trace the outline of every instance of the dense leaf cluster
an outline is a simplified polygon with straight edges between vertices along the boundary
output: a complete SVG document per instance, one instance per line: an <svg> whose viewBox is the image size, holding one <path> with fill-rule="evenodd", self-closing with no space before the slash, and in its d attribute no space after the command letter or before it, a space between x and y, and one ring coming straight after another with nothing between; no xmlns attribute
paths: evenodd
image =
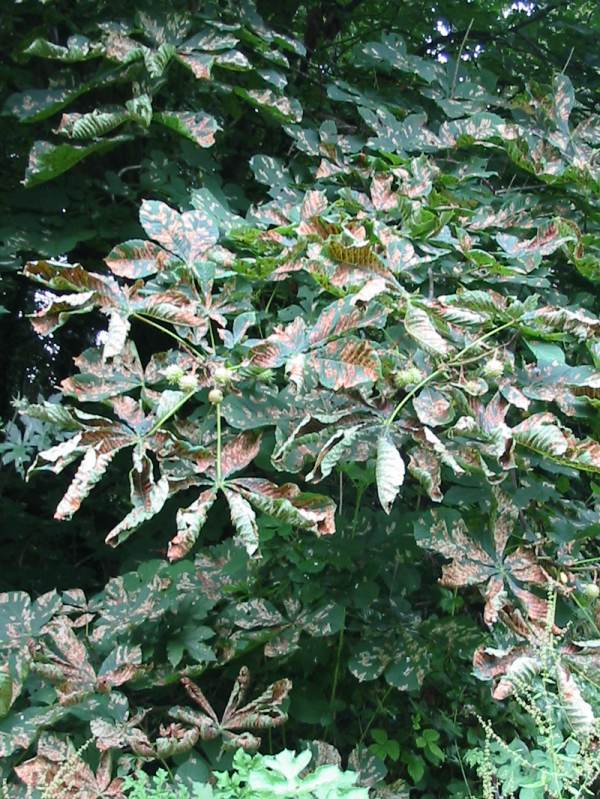
<svg viewBox="0 0 600 799"><path fill-rule="evenodd" d="M141 761L171 759L184 776L198 760L197 746L213 765L222 746L258 747L256 731L277 728L289 717L295 732L337 743L365 786L379 783L388 768L424 795L442 785L456 797L469 795L464 780L438 782L434 769L447 757L460 774L460 747L479 741L475 715L465 716L463 696L502 718L467 672L492 683L495 699L507 699L517 680L542 672L538 644L551 626L560 654L555 678L576 735L597 735L598 630L589 578L595 568L599 458L597 413L600 383L599 118L589 109L589 84L575 89L566 67L524 81L522 74L502 75L462 37L458 58L408 45L392 22L373 39L348 3L338 6L354 39L335 69L324 67L325 119L310 87L322 35L298 41L245 2L236 16L227 4L199 14L140 11L131 20L107 20L58 42L35 36L23 54L65 63L50 89L24 89L9 99L7 110L34 125L72 104L50 138L33 142L25 180L31 186L53 179L103 150L153 136L156 122L217 156L188 187L169 186L168 165L160 190L146 183L131 193L111 179L115 195L141 201L121 241L111 235L103 260L62 256L66 246L45 249L21 271L39 286L34 331L52 342L84 317L93 334L60 386L61 402L20 402L21 414L55 439L38 452L29 474L69 472L54 518L68 521L114 475L115 521L101 532L109 545L127 549L122 569L100 590L52 591L33 600L23 591L0 594L0 752L24 785L35 787L74 757L64 734L94 741L101 761L80 771L90 795L120 795L109 761L118 758L121 775ZM235 191L223 182L219 141L242 103L269 133L248 159L256 184ZM195 85L189 102L177 107L167 88L179 73ZM115 105L95 104L105 89L120 93L124 84L133 96ZM249 666L261 676L257 699L245 704ZM229 702L222 690L223 672L236 682ZM520 20L523 28L543 19L541 7ZM520 22L512 23L497 36L517 36ZM213 686L218 711L205 698ZM148 545L163 558L148 560Z"/></svg>

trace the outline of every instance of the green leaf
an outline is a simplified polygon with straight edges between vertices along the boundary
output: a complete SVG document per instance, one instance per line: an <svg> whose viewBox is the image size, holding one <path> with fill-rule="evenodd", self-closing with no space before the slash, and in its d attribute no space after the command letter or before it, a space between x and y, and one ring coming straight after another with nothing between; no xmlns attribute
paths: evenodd
<svg viewBox="0 0 600 799"><path fill-rule="evenodd" d="M184 112L167 111L154 114L153 121L157 122L194 142L199 146L205 148L210 147L214 144L216 132L221 128L215 118L208 114L201 112Z"/></svg>
<svg viewBox="0 0 600 799"><path fill-rule="evenodd" d="M70 139L98 138L120 126L130 118L128 111L103 111L98 108L93 111L85 114L75 113L63 114L60 124L56 132L65 135Z"/></svg>
<svg viewBox="0 0 600 799"><path fill-rule="evenodd" d="M43 141L35 142L30 152L28 165L25 174L24 185L29 188L51 180L69 170L82 160L93 154L106 152L127 141L131 140L131 136L118 136L111 139L105 139L86 145L59 144L55 145L49 142Z"/></svg>
<svg viewBox="0 0 600 799"><path fill-rule="evenodd" d="M75 34L67 38L66 46L57 45L42 38L36 38L23 51L24 54L31 55L68 62L76 62L88 60L102 56L104 53L104 46L99 42L93 42L85 36L79 34Z"/></svg>

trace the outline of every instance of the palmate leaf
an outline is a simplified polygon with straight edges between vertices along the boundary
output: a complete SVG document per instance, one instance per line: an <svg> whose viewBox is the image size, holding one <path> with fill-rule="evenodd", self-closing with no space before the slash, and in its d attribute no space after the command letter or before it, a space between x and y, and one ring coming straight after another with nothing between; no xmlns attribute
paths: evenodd
<svg viewBox="0 0 600 799"><path fill-rule="evenodd" d="M515 691L532 690L532 684L543 670L549 671L557 685L561 706L572 729L577 735L587 737L597 728L597 721L593 708L586 700L576 679L571 670L570 665L578 678L584 682L588 676L585 668L587 659L597 664L597 655L581 652L575 643L563 643L557 648L550 669L543 657L539 642L529 633L530 643L516 646L507 651L482 647L476 650L473 657L474 675L482 680L494 680L493 697L501 701L513 695Z"/></svg>
<svg viewBox="0 0 600 799"><path fill-rule="evenodd" d="M115 413L124 421L117 421L76 411L73 417L79 421L80 430L71 438L39 454L29 472L46 469L58 473L74 460L83 455L83 459L66 493L56 509L55 519L69 519L78 510L82 502L102 476L116 453L125 448L133 446L133 466L130 475L132 510L106 537L107 544L115 545L126 539L139 525L159 512L170 492L168 481L162 475L157 482L154 477L154 465L146 453L146 446L160 448L160 443L164 438L156 439L151 435L143 442L156 420L154 416L146 416L139 402L127 396L113 399L112 403Z"/></svg>
<svg viewBox="0 0 600 799"><path fill-rule="evenodd" d="M212 740L222 736L224 745L231 748L241 747L246 750L256 750L260 745L260 738L248 733L240 735L241 730L259 731L279 726L287 721L287 714L282 710L281 705L287 697L292 687L291 681L287 679L280 680L268 686L261 695L247 704L240 707L244 701L250 682L250 673L246 667L242 666L220 720L200 688L188 678L182 678L182 683L189 696L199 706L200 710L191 710L181 707L174 707L169 710L169 715L173 718L195 727L201 740Z"/></svg>
<svg viewBox="0 0 600 799"><path fill-rule="evenodd" d="M345 618L345 607L333 601L320 602L314 607L303 607L299 601L293 598L288 598L283 602L285 611L281 612L271 603L261 599L252 599L228 608L225 613L227 620L238 628L226 641L236 654L241 654L248 646L252 647L255 641L265 641L264 651L265 657L279 657L297 650L303 631L312 637L335 635L343 626Z"/></svg>
<svg viewBox="0 0 600 799"><path fill-rule="evenodd" d="M428 671L431 658L431 653L420 638L417 631L409 624L405 624L392 635L372 629L355 647L348 661L348 669L359 682L372 681L383 675L387 683L398 690L405 691L418 690Z"/></svg>
<svg viewBox="0 0 600 799"><path fill-rule="evenodd" d="M244 469L254 461L260 449L261 435L255 431L248 431L233 438L222 447L221 458L221 484L217 482L216 465L217 453L210 450L194 454L196 458L189 461L186 472L166 473L174 486L178 478L185 487L196 484L208 486L191 505L177 512L177 534L169 543L168 558L173 561L184 557L194 544L206 520L208 512L216 500L221 489L229 506L232 520L237 532L235 541L243 545L250 557L257 553L259 544L258 533L253 506L262 512L295 526L312 531L319 535L334 533L334 503L321 495L302 493L296 485L290 483L280 486L266 480L253 478L240 478L230 479L232 475Z"/></svg>
<svg viewBox="0 0 600 799"><path fill-rule="evenodd" d="M503 492L497 490L490 520L490 547L486 548L469 534L464 519L454 511L444 509L428 512L415 525L415 537L419 545L433 550L451 559L451 563L442 567L441 584L447 587L456 588L471 585L482 585L485 597L484 620L490 626L497 622L501 610L508 602L508 590L521 602L530 618L536 621L544 621L547 614L547 603L525 588L525 584L545 585L549 579L532 552L521 546L509 555L505 554L506 545L514 527L517 509Z"/></svg>
<svg viewBox="0 0 600 799"><path fill-rule="evenodd" d="M0 593L0 650L22 649L30 638L37 636L48 622L59 610L61 606L60 596L54 590L41 595L33 603L28 594L21 591Z"/></svg>
<svg viewBox="0 0 600 799"><path fill-rule="evenodd" d="M285 365L290 381L300 388L304 386L305 381L312 377L320 382L324 387L338 390L376 381L380 371L379 360L373 347L366 341L345 335L351 331L369 327L380 327L385 323L386 313L382 306L372 302L363 310L355 302L353 296L332 303L323 310L310 331L300 316L284 328L273 333L252 349L252 363L263 368L274 368Z"/></svg>
<svg viewBox="0 0 600 799"><path fill-rule="evenodd" d="M49 706L30 705L18 713L12 713L7 718L0 720L0 757L8 757L21 750L26 750L39 735L40 730L57 725L68 713L68 708L58 704Z"/></svg>
<svg viewBox="0 0 600 799"><path fill-rule="evenodd" d="M86 271L79 264L72 265L51 261L29 262L25 267L24 274L53 289L73 291L77 293L59 296L49 295L44 308L33 315L32 324L38 333L46 335L61 326L72 313L86 313L98 307L109 319L103 354L104 359L119 356L125 347L130 327L130 317L137 315L147 316L186 328L193 328L197 337L202 338L207 330L206 316L223 318L209 306L201 316L202 307L193 294L174 289L157 292L145 291L140 280L130 287L123 287L111 276L106 276ZM128 267L135 270L135 262Z"/></svg>
<svg viewBox="0 0 600 799"><path fill-rule="evenodd" d="M60 790L60 796L66 799L76 799L82 795L92 799L104 799L104 797L123 797L122 788L123 780L119 778L112 779L112 756L110 752L103 752L95 772L91 768L77 753L72 744L66 746L63 741L47 732L38 741L38 754L15 768L15 771L19 778L31 791L35 789L41 790L52 783L54 791ZM69 768L65 767L68 761Z"/></svg>
<svg viewBox="0 0 600 799"><path fill-rule="evenodd" d="M133 717L123 721L113 722L102 719L91 719L90 726L96 748L102 753L112 749L122 749L128 746L135 754L145 757L153 757L155 752L146 733L137 726L147 714L147 711L141 711Z"/></svg>
<svg viewBox="0 0 600 799"><path fill-rule="evenodd" d="M105 692L134 678L140 669L142 655L140 647L120 647L114 650L104 662L97 675L91 664L86 646L75 634L71 625L63 615L54 619L44 630L44 636L38 639L32 647L32 671L55 686L61 704L70 705L80 701L96 691Z"/></svg>

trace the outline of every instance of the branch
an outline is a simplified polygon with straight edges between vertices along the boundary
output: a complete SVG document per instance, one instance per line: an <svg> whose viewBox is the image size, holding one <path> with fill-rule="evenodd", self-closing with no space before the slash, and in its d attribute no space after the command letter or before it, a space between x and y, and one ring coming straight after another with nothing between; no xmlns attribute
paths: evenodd
<svg viewBox="0 0 600 799"><path fill-rule="evenodd" d="M491 41L508 37L513 33L517 33L526 27L540 21L556 9L563 8L569 5L569 0L561 0L561 1L550 5L536 12L530 16L513 25L495 32L490 30L478 30L470 32L471 37L483 41ZM421 47L419 51L420 56L426 55L429 49L436 47L441 44L462 40L467 33L468 29L461 30L452 32L447 35L442 35L435 38Z"/></svg>

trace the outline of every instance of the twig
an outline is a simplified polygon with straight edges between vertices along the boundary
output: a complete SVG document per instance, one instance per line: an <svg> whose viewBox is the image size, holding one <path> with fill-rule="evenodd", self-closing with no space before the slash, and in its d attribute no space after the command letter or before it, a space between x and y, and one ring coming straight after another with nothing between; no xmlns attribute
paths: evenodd
<svg viewBox="0 0 600 799"><path fill-rule="evenodd" d="M457 79L458 73L463 51L474 21L472 17L466 30L460 46L457 58L452 82L451 89L450 99L454 99Z"/></svg>

